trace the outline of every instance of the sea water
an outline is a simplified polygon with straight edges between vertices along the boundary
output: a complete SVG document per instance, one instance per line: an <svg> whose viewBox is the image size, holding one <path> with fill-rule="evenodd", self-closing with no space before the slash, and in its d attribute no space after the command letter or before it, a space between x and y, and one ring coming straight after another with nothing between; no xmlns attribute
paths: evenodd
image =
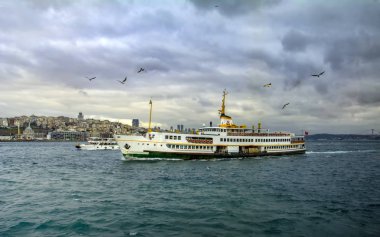
<svg viewBox="0 0 380 237"><path fill-rule="evenodd" d="M0 236L380 236L380 141L309 141L307 154L276 157L197 161L124 161L119 151L77 151L72 143L28 142L22 143L0 143Z"/></svg>

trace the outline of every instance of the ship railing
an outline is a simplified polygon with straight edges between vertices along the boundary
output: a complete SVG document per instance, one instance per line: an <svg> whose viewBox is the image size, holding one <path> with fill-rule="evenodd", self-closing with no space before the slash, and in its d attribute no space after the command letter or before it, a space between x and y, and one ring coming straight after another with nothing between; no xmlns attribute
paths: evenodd
<svg viewBox="0 0 380 237"><path fill-rule="evenodd" d="M277 136L279 137L284 136L288 136L291 134L287 133L235 133L229 132L228 131L227 136Z"/></svg>

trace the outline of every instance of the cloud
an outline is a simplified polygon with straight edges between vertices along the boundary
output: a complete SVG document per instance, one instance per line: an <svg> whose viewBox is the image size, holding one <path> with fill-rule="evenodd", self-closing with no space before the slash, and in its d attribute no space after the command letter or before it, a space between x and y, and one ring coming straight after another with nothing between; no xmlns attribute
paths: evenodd
<svg viewBox="0 0 380 237"><path fill-rule="evenodd" d="M280 2L280 0L234 0L224 1L204 0L190 0L197 8L208 11L216 10L228 16L237 16L249 13L253 10L258 9L262 7L269 6L276 4Z"/></svg>
<svg viewBox="0 0 380 237"><path fill-rule="evenodd" d="M254 124L261 120L275 128L295 130L301 128L324 131L348 129L380 125L375 118L378 113L378 76L380 72L380 27L380 5L372 1L353 1L349 0L327 3L323 1L183 1L179 2L123 1L59 1L21 1L16 4L10 0L1 2L0 30L0 96L2 117L29 114L76 116L79 111L92 116L112 118L116 120L138 118L143 122L147 122L149 98L154 100L154 122L163 126L182 124L188 127L196 127L211 120L217 123L222 91L226 88L230 93L227 99L227 110L237 123ZM309 75L323 71L327 72L320 78L314 78ZM280 110L285 101L291 104L286 110ZM119 83L126 75L129 79L124 86ZM140 67L145 67L146 73L136 73ZM96 76L95 80L89 82L86 76ZM262 88L271 81L273 88Z"/></svg>
<svg viewBox="0 0 380 237"><path fill-rule="evenodd" d="M289 51L293 51L295 52L300 51L304 51L309 42L310 41L306 35L302 33L297 31L291 30L285 35L282 41L282 44L284 48L284 50Z"/></svg>

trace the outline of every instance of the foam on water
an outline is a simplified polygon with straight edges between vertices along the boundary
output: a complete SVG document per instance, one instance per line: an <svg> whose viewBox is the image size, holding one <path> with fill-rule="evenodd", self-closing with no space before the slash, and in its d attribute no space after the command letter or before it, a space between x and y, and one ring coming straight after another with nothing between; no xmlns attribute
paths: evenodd
<svg viewBox="0 0 380 237"><path fill-rule="evenodd" d="M306 151L306 154L343 154L348 153L365 152L376 152L376 150L348 150L344 151Z"/></svg>

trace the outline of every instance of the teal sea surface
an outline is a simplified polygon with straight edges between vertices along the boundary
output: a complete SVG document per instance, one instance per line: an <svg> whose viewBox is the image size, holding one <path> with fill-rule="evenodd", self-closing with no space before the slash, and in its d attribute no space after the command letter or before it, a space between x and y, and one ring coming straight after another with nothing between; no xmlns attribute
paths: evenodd
<svg viewBox="0 0 380 237"><path fill-rule="evenodd" d="M219 160L177 161L124 161L119 151L77 151L72 143L30 142L0 143L0 237L13 236L380 236L380 141L309 141L307 154L289 156Z"/></svg>

